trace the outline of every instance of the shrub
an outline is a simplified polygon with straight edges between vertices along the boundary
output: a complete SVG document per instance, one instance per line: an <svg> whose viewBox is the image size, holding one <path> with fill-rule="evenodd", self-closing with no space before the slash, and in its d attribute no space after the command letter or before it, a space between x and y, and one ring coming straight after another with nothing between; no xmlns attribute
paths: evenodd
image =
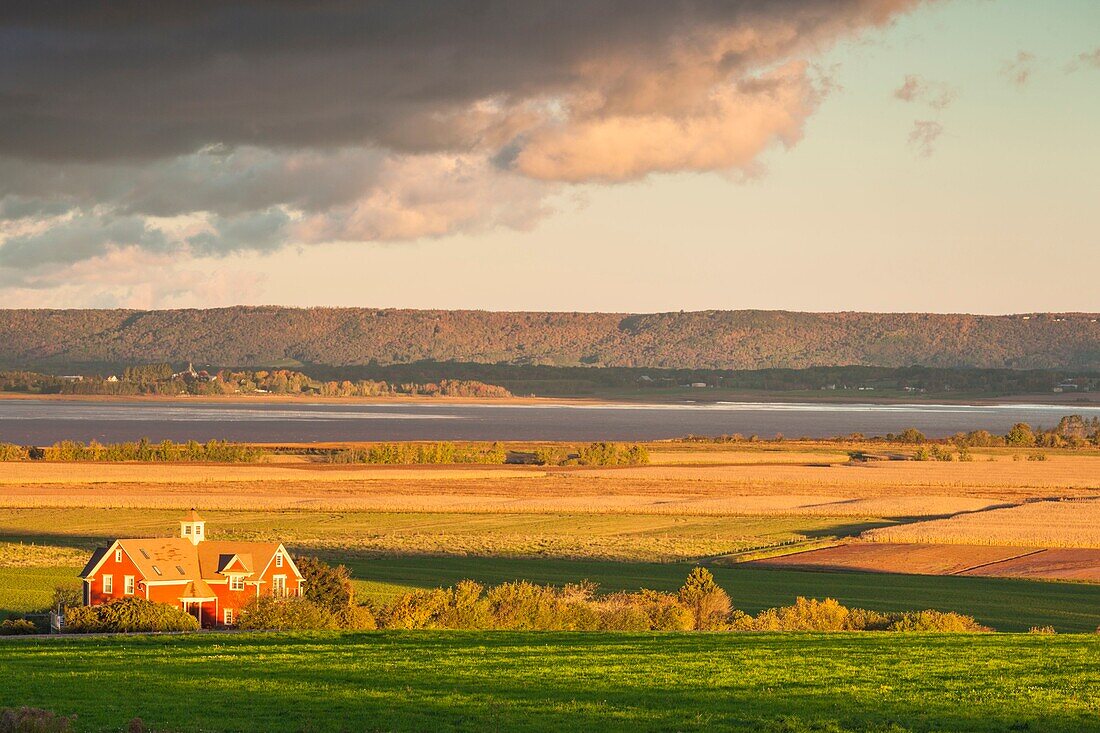
<svg viewBox="0 0 1100 733"><path fill-rule="evenodd" d="M826 632L852 630L849 610L834 599L827 598L823 601L798 597L794 606L766 609L755 617L745 617L739 620L737 628L744 630L763 631L811 631Z"/></svg>
<svg viewBox="0 0 1100 733"><path fill-rule="evenodd" d="M599 442L589 444L578 449L578 461L581 465L596 466L645 465L649 463L649 456L647 448L643 445L637 444L630 445L618 443Z"/></svg>
<svg viewBox="0 0 1100 733"><path fill-rule="evenodd" d="M138 598L127 598L96 606L67 608L64 630L69 633L94 633L190 631L199 629L199 623L194 617L173 605L152 602Z"/></svg>
<svg viewBox="0 0 1100 733"><path fill-rule="evenodd" d="M249 630L317 630L334 629L338 627L336 617L326 609L303 597L276 598L264 596L251 599L241 610L238 628Z"/></svg>
<svg viewBox="0 0 1100 733"><path fill-rule="evenodd" d="M27 449L17 445L6 443L0 443L0 462L22 461L29 459L29 452Z"/></svg>
<svg viewBox="0 0 1100 733"><path fill-rule="evenodd" d="M0 733L67 733L72 730L72 726L76 716L62 716L48 710L25 707L17 708L5 708L0 711Z"/></svg>
<svg viewBox="0 0 1100 733"><path fill-rule="evenodd" d="M26 619L7 619L0 624L0 635L25 635L38 633L38 628L34 623Z"/></svg>
<svg viewBox="0 0 1100 733"><path fill-rule="evenodd" d="M694 628L700 630L712 630L721 628L727 621L731 610L730 598L723 589L718 586L709 570L697 566L689 574L678 595L680 603L692 613L694 620Z"/></svg>
<svg viewBox="0 0 1100 733"><path fill-rule="evenodd" d="M896 632L929 632L968 633L987 632L992 630L977 622L973 617L952 612L944 612L932 610L892 614L892 620L885 630Z"/></svg>
<svg viewBox="0 0 1100 733"><path fill-rule="evenodd" d="M331 566L315 557L303 556L296 556L293 561L304 577L304 597L315 604L333 614L342 613L354 605L354 590L350 580L350 571L343 565Z"/></svg>
<svg viewBox="0 0 1100 733"><path fill-rule="evenodd" d="M347 608L335 616L337 624L340 628L351 630L373 630L378 628L377 621L373 611L369 606L363 605L357 605Z"/></svg>
<svg viewBox="0 0 1100 733"><path fill-rule="evenodd" d="M1044 626L1034 626L1029 629L1029 634L1048 635L1053 635L1057 633L1054 627L1049 625Z"/></svg>
<svg viewBox="0 0 1100 733"><path fill-rule="evenodd" d="M1037 452L1028 455L1027 458L1028 461L1047 461L1047 455L1041 452Z"/></svg>
<svg viewBox="0 0 1100 733"><path fill-rule="evenodd" d="M439 620L446 610L447 602L447 593L442 589L412 591L400 596L383 609L379 619L383 628L396 629L414 629L435 628L439 626Z"/></svg>

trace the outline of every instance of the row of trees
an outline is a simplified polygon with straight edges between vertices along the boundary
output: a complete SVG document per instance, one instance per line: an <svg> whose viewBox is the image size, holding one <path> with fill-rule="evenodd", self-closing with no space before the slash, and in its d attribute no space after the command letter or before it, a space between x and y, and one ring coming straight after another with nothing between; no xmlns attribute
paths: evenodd
<svg viewBox="0 0 1100 733"><path fill-rule="evenodd" d="M458 444L450 442L428 443L385 443L336 451L328 456L329 462L395 465L435 464L503 464L510 461L557 466L573 465L594 466L611 466L644 465L649 463L649 454L645 445L608 442L597 442L576 447L544 446L529 454L509 453L500 442L489 444Z"/></svg>
<svg viewBox="0 0 1100 733"><path fill-rule="evenodd" d="M386 443L373 445L368 447L340 450L329 457L330 461L336 463L354 463L396 465L435 464L504 464L507 458L507 452L499 442L488 445L468 444L460 445L450 442L436 442L434 443Z"/></svg>
<svg viewBox="0 0 1100 733"><path fill-rule="evenodd" d="M26 448L0 442L0 461L42 460L47 461L99 461L103 462L122 461L153 462L209 462L226 463L255 462L264 455L264 450L246 445L214 440L204 443L193 441L182 443L167 441L156 443L143 439L138 441L109 444L95 442L62 441L44 448Z"/></svg>
<svg viewBox="0 0 1100 733"><path fill-rule="evenodd" d="M1035 428L1024 422L1016 423L1005 435L997 435L985 430L979 430L955 434L947 442L961 449L988 447L1044 448L1079 448L1100 446L1100 417L1084 418L1080 415L1069 415L1061 418L1056 426L1049 429ZM887 434L886 439L892 442L915 445L933 443L922 432L914 428L909 428L898 434Z"/></svg>
<svg viewBox="0 0 1100 733"><path fill-rule="evenodd" d="M242 629L345 628L582 631L912 631L971 632L989 631L969 616L947 612L931 611L886 613L845 607L833 599L818 600L799 598L793 606L767 609L754 616L735 610L728 595L705 568L694 568L676 593L647 590L598 595L596 585L589 582L558 587L519 581L487 587L467 579L451 587L409 592L377 607L356 606L345 568L332 569L312 559L303 571L308 580L316 575L320 580L307 582L306 597L284 600L258 598L241 614Z"/></svg>
<svg viewBox="0 0 1100 733"><path fill-rule="evenodd" d="M431 396L483 398L506 398L512 396L506 388L473 380L447 379L423 383L411 382L393 383L384 381L362 380L319 381L303 373L290 370L252 370L242 371L222 370L211 373L186 371L176 373L167 363L127 367L120 378L111 378L98 375L85 376L77 380L29 372L0 372L0 391L42 394L138 396L143 395L174 396L184 395L207 396L266 393L281 395L307 395L331 397Z"/></svg>

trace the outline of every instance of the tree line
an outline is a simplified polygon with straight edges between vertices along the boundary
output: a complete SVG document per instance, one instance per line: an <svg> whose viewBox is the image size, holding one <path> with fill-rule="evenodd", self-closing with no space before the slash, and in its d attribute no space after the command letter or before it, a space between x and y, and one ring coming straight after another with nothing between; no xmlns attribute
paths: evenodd
<svg viewBox="0 0 1100 733"><path fill-rule="evenodd" d="M97 442L61 441L46 447L24 447L0 442L0 461L13 461L34 460L60 462L82 461L99 462L129 461L134 462L206 462L229 463L256 462L266 454L263 450L249 445L213 440L203 443L192 441L181 443L165 441L155 443L143 438L139 441L105 444Z"/></svg>
<svg viewBox="0 0 1100 733"><path fill-rule="evenodd" d="M552 466L612 466L645 465L650 462L648 450L645 445L610 442L596 442L579 446L542 446L531 452L509 451L499 442L488 444L456 444L451 442L413 443L382 443L364 447L341 449L327 455L326 460L332 463L398 465L437 464L477 464L496 465L508 463L521 463Z"/></svg>
<svg viewBox="0 0 1100 733"><path fill-rule="evenodd" d="M301 372L283 369L261 370L174 371L167 363L126 367L120 376L99 374L60 376L24 371L0 372L0 391L30 394L42 394L137 396L219 396L241 394L305 395L327 397L429 396L434 397L505 398L513 396L506 388L473 380L449 379L427 382L390 382L364 379L320 381Z"/></svg>

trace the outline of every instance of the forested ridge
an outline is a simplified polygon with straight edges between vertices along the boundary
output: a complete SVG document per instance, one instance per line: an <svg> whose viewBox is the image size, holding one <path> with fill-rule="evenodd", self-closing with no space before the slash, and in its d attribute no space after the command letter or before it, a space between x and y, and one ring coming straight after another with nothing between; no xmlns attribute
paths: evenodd
<svg viewBox="0 0 1100 733"><path fill-rule="evenodd" d="M236 307L200 310L0 310L0 368L24 368L57 365L188 362L226 366L256 366L400 364L424 360L493 363L703 369L800 368L835 365L962 367L1033 369L1100 369L1100 317L1096 314L1038 314L999 316L857 313L808 313L777 311L709 311L650 314L504 312L332 308Z"/></svg>

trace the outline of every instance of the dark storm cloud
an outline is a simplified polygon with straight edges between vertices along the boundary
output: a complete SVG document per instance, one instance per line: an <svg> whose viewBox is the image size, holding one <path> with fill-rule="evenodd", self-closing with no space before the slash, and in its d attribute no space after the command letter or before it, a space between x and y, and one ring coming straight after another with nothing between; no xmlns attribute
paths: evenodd
<svg viewBox="0 0 1100 733"><path fill-rule="evenodd" d="M666 172L754 169L759 155L772 145L794 145L823 93L808 62L833 42L887 22L922 0L573 0L559 1L473 0L380 2L261 0L40 1L0 4L0 252L1 284L19 283L19 270L41 274L44 267L111 258L116 262L272 250L289 243L398 240L484 230L494 226L527 227L544 213L546 196L572 182L614 183Z"/></svg>
<svg viewBox="0 0 1100 733"><path fill-rule="evenodd" d="M672 64L684 45L728 31L749 30L766 35L778 23L784 31L739 48L718 49L719 57L707 59L708 73L726 75L860 26L880 22L910 3L903 0L772 0L768 2L621 0L516 3L510 0L364 2L80 2L23 3L0 12L0 154L66 160L157 157L188 153L212 143L282 147L376 145L403 152L462 150L493 134L507 133L507 121L471 119L469 104L499 95L509 100L567 92L591 76L582 66L603 58L626 59L651 69L656 62ZM607 106L636 104L639 79L625 73L608 96ZM486 129L484 122L496 122L506 129Z"/></svg>

